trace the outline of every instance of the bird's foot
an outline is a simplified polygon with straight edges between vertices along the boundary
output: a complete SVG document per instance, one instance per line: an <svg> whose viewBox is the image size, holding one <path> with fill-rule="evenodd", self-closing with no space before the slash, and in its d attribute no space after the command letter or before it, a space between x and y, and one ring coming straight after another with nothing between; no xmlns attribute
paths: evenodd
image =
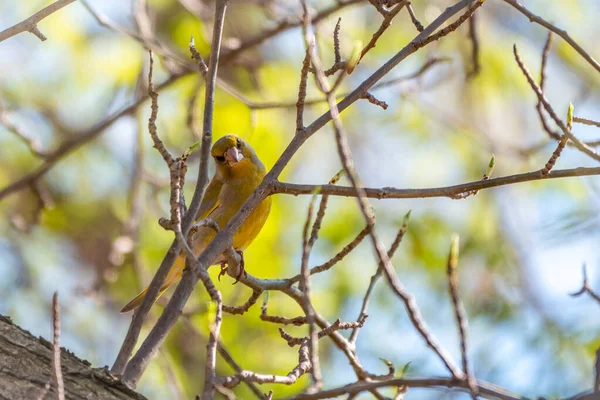
<svg viewBox="0 0 600 400"><path fill-rule="evenodd" d="M218 275L218 280L220 283L221 276L225 275L227 271L227 264L226 262L222 262L220 266L220 271Z"/></svg>
<svg viewBox="0 0 600 400"><path fill-rule="evenodd" d="M240 255L239 269L235 282L232 284L236 284L242 277L246 277L247 275L246 271L245 270L245 264L243 252L242 250L236 250L238 249L234 250Z"/></svg>

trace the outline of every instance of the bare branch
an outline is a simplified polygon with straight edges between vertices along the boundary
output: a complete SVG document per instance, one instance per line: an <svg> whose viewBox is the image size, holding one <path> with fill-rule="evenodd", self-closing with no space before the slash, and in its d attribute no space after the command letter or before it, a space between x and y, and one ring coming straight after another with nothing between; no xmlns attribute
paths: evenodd
<svg viewBox="0 0 600 400"><path fill-rule="evenodd" d="M477 16L473 15L469 20L469 40L470 38L472 48L471 53L471 69L467 76L471 78L479 74L481 69L479 45L479 39L477 29Z"/></svg>
<svg viewBox="0 0 600 400"><path fill-rule="evenodd" d="M331 335L334 331L343 330L354 329L363 327L368 315L362 315L357 322L342 322L339 318L330 326L318 332L318 339ZM288 345L291 347L302 344L302 343L309 338L297 338L293 337L286 332L283 328L279 328L279 331L282 338L287 341Z"/></svg>
<svg viewBox="0 0 600 400"><path fill-rule="evenodd" d="M594 159L600 162L600 154L597 153L592 149L573 135L562 120L556 114L540 88L535 82L526 66L524 64L519 55L516 45L514 45L513 48L514 55L517 62L524 75L540 101L550 116L561 129L566 136L572 141L577 149Z"/></svg>
<svg viewBox="0 0 600 400"><path fill-rule="evenodd" d="M248 300L241 306L234 307L225 305L222 306L224 312L231 314L235 314L242 315L247 311L255 304L262 293L262 290L254 290L252 294Z"/></svg>
<svg viewBox="0 0 600 400"><path fill-rule="evenodd" d="M454 388L469 392L469 388L467 382L450 378L424 378L418 379L393 378L374 382L368 382L360 381L344 386L312 394L302 394L288 398L288 400L312 400L333 398L347 394L356 394L376 388L404 386L410 388ZM507 400L522 400L525 398L490 384L478 382L478 389L481 396L485 396L492 399Z"/></svg>
<svg viewBox="0 0 600 400"><path fill-rule="evenodd" d="M380 261L376 273L371 277L370 282L364 297L360 313L358 319L367 315L368 307L374 286L382 274L383 272L383 266ZM410 210L404 217L402 225L397 234L387 254L390 259L393 257L399 246L407 230L408 222L411 212ZM360 327L353 328L353 330L349 339L350 344L355 345L359 333Z"/></svg>
<svg viewBox="0 0 600 400"><path fill-rule="evenodd" d="M541 177L540 170L536 171L477 181L452 186L432 188L414 189L401 189L388 187L380 188L363 188L367 197L379 199L420 198L445 197L454 198L462 193L525 182L581 176L591 176L600 175L600 167L594 167L588 168L580 167L578 168L551 171L548 175ZM271 194L304 195L310 195L318 185L322 194L347 197L357 197L354 188L345 186L292 184L285 182L274 182L272 186Z"/></svg>
<svg viewBox="0 0 600 400"><path fill-rule="evenodd" d="M155 90L152 80L154 62L151 49L149 52L149 59L148 86L148 93L151 100L151 114L148 123L148 130L153 141L154 147L158 150L166 164L170 167L173 162L173 158L172 156L165 147L163 143L158 136L157 132L156 121L158 113L158 94Z"/></svg>
<svg viewBox="0 0 600 400"><path fill-rule="evenodd" d="M600 295L599 295L593 290L589 287L587 273L587 269L585 263L582 268L583 280L582 286L580 290L576 292L569 294L573 297L577 297L580 296L585 293L588 293L599 305L600 303Z"/></svg>
<svg viewBox="0 0 600 400"><path fill-rule="evenodd" d="M458 281L456 270L458 265L459 247L459 237L455 233L452 238L450 250L447 265L447 271L449 290L459 332L462 363L462 368L466 378L473 400L476 400L478 393L477 382L470 366L468 355L468 322L466 312L459 296Z"/></svg>
<svg viewBox="0 0 600 400"><path fill-rule="evenodd" d="M219 384L227 388L231 388L236 386L242 382L269 383L276 383L290 385L295 383L299 377L308 372L311 368L309 353L309 343L306 338L301 345L299 351L299 361L297 366L285 376L270 375L258 374L251 371L242 371L232 376L226 377L217 377Z"/></svg>
<svg viewBox="0 0 600 400"><path fill-rule="evenodd" d="M518 10L528 18L530 22L536 23L555 33L562 38L576 51L591 65L600 73L600 64L592 57L576 42L569 36L567 32L559 28L540 17L534 14L516 0L503 0Z"/></svg>
<svg viewBox="0 0 600 400"><path fill-rule="evenodd" d="M409 14L411 21L417 30L417 31L421 32L424 30L424 26L421 23L416 16L412 7L412 5L409 1L407 4L407 10Z"/></svg>
<svg viewBox="0 0 600 400"><path fill-rule="evenodd" d="M542 92L545 90L546 74L545 74L549 52L550 52L552 41L553 36L551 30L547 36L547 40L546 40L542 54L539 85ZM552 139L560 140L561 136L559 133L551 129L545 117L541 101L538 100L536 107L539 116L540 122L543 128Z"/></svg>
<svg viewBox="0 0 600 400"><path fill-rule="evenodd" d="M7 130L11 132L24 143L32 154L38 157L43 158L47 157L47 153L42 150L40 142L37 138L33 138L23 132L23 130L16 124L12 121L9 115L9 112L3 108L2 104L0 102L0 122Z"/></svg>
<svg viewBox="0 0 600 400"><path fill-rule="evenodd" d="M41 41L45 41L47 38L38 30L37 24L46 17L75 1L76 0L58 0L34 14L34 15L15 25L0 32L0 42L1 42L11 37L23 32L29 32L38 37Z"/></svg>
<svg viewBox="0 0 600 400"><path fill-rule="evenodd" d="M60 323L60 306L58 302L58 292L54 292L52 301L53 319L53 344L52 346L53 352L52 375L57 392L58 400L65 400L65 394L63 377L61 367L60 330L61 332Z"/></svg>
<svg viewBox="0 0 600 400"><path fill-rule="evenodd" d="M575 117L573 118L573 122L574 122L586 125L600 127L600 122L592 120L579 117Z"/></svg>

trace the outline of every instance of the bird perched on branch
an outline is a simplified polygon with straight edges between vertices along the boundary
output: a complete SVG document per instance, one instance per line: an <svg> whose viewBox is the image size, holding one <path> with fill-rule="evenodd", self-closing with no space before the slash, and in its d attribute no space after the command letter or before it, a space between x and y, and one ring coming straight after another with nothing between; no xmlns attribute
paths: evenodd
<svg viewBox="0 0 600 400"><path fill-rule="evenodd" d="M217 223L219 227L224 227L240 208L252 192L256 189L263 179L266 173L266 169L250 145L240 138L234 135L227 135L215 142L211 150L211 155L215 161L216 171L214 176L206 189L196 220L209 218ZM234 235L232 239L233 248L241 254L252 243L263 227L270 212L271 199L267 196L250 215ZM196 255L200 254L217 234L213 228L206 226L200 226L194 236L193 243L193 249ZM181 279L182 274L185 267L185 255L183 251L176 260L160 289L159 296L171 285ZM124 307L121 312L127 312L139 307L148 289L147 287ZM224 265L226 258L222 255L213 261L213 265ZM242 255L238 279L245 273Z"/></svg>

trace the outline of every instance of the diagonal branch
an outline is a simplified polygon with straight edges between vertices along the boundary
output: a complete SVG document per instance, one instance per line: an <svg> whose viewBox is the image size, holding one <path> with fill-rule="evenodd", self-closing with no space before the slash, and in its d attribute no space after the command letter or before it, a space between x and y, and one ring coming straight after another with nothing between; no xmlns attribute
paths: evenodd
<svg viewBox="0 0 600 400"><path fill-rule="evenodd" d="M15 25L0 32L0 42L1 42L11 37L23 32L29 32L38 37L41 41L45 41L47 38L38 30L37 24L46 17L75 1L76 0L58 0L34 14L34 15Z"/></svg>
<svg viewBox="0 0 600 400"><path fill-rule="evenodd" d="M530 22L536 23L555 33L562 38L576 51L594 68L600 73L600 63L592 57L574 40L570 36L566 31L559 28L540 17L534 14L516 0L503 0L507 3L514 7L528 18Z"/></svg>

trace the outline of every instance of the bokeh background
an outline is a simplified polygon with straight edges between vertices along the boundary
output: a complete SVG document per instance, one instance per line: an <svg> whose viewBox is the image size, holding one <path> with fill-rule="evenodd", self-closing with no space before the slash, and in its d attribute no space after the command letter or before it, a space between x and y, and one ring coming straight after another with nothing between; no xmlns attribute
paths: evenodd
<svg viewBox="0 0 600 400"><path fill-rule="evenodd" d="M520 184L488 190L463 200L427 199L374 201L378 229L389 244L406 213L412 209L408 233L393 261L403 283L414 294L431 329L457 361L460 357L457 331L447 291L445 264L452 232L461 234L460 285L470 322L471 356L477 377L526 395L569 395L591 387L600 311L589 297L572 298L568 294L581 288L582 266L586 262L591 286L600 289L599 217L600 193L597 178L586 177ZM37 191L52 201L40 208L40 197L29 187L0 201L0 312L37 335L51 336L50 304L53 291L59 290L62 309L62 344L97 366L112 364L131 318L118 310L150 280L172 238L156 221L168 213L168 170L152 146L147 131L148 103L137 112L119 119L95 139L63 158L40 180ZM372 92L390 105L386 111L363 100L342 114L361 179L366 186L412 188L444 186L480 179L493 153L496 161L495 177L540 169L555 148L541 128L535 111L535 98L513 59L512 44L517 43L529 68L537 75L546 32L500 0L488 0L478 12L481 72L470 79L471 49L465 25L455 33L406 59L386 79L411 75L433 56L446 58L420 76ZM75 2L38 25L49 41L41 42L31 34L22 34L0 43L0 100L11 121L49 150L134 101L143 86L137 81L149 58L138 40L100 25L81 3ZM384 283L380 282L358 341L358 356L371 373L387 371L379 356L392 361L398 369L411 361L407 376L446 375L444 367L416 333L403 308ZM190 398L201 390L207 329L207 295L199 288L188 303L189 322L179 322L138 388L150 398ZM295 102L303 50L300 29L292 29L241 55L218 71L223 80L254 102ZM260 278L285 278L300 272L301 233L310 197L275 196L267 226L246 253L247 271ZM248 140L269 169L295 133L295 109L254 109L220 88L216 96L214 138L234 132ZM153 0L148 2L154 36L176 60L158 62L154 81L160 83L189 60L187 45L192 34L201 53L208 54L214 5L209 1ZM265 373L285 374L297 364L297 352L278 337L277 326L259 321L259 305L242 316L225 315L221 338L243 368ZM331 321L356 319L370 277L377 267L368 239L335 268L314 278L314 306ZM557 37L549 57L547 94L561 116L573 101L576 115L598 120L600 75ZM159 93L158 133L172 152L181 153L199 138L187 122L190 103L196 115L191 127L201 124L203 89L199 75L189 74ZM284 0L232 1L225 22L225 52L236 48L241 41L300 13L299 2ZM524 5L563 28L597 59L600 3L594 0L559 2L528 0ZM283 181L318 184L328 181L341 167L329 126L314 135L284 170ZM348 57L356 40L366 43L381 22L378 13L366 1L340 10L318 24L322 55L327 65L332 61L331 31L341 16L342 55ZM354 199L332 198L310 265L317 265L334 255L364 227ZM404 10L340 90L349 91L413 38L416 31ZM0 187L4 187L41 164L18 138L0 125ZM344 356L326 339L321 341L322 368L327 388L356 380ZM136 32L132 2L90 0L88 5L123 30ZM0 28L8 27L38 11L49 1L0 2ZM430 0L414 3L415 12L424 24L431 22L451 1ZM218 284L228 304L242 304L251 292L227 277ZM269 313L294 317L301 310L281 293L270 293ZM568 147L556 167L594 166L593 161ZM406 399L467 398L462 393L413 389ZM278 397L295 392L310 382L306 376L292 387L264 386ZM574 133L585 140L597 138L600 130L577 124ZM327 110L320 104L307 111L307 123ZM219 358L218 373L229 374L233 371ZM309 3L318 10L335 2L322 0ZM251 398L246 387L236 388L239 399ZM188 183L193 183L197 163L191 162ZM164 302L154 308L151 320L157 319ZM309 99L319 95L310 79ZM132 196L140 201L132 216ZM298 328L289 330L298 336L305 330Z"/></svg>

